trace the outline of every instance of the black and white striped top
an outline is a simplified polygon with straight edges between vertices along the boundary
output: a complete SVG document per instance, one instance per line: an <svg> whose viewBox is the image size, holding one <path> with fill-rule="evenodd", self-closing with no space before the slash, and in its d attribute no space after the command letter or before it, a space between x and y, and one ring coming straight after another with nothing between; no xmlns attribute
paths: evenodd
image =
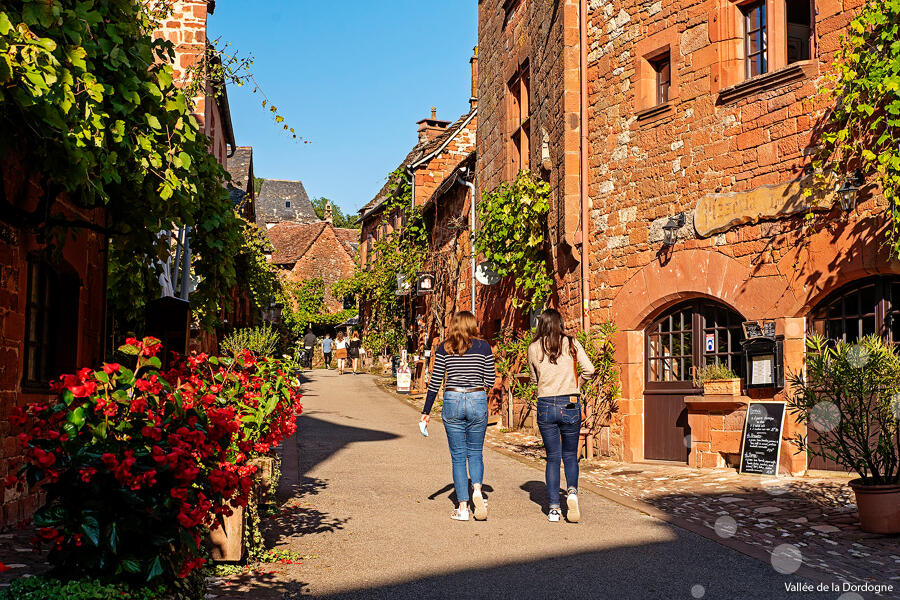
<svg viewBox="0 0 900 600"><path fill-rule="evenodd" d="M426 400L423 413L428 415L442 385L449 387L480 388L491 388L495 385L496 374L493 354L490 346L485 340L473 339L473 346L464 355L452 355L446 352L443 342L436 351L433 370L430 378Z"/></svg>

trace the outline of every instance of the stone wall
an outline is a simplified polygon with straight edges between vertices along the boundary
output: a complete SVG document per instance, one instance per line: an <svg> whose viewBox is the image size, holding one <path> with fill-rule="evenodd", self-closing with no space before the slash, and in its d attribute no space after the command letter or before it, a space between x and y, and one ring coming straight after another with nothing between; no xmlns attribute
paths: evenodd
<svg viewBox="0 0 900 600"><path fill-rule="evenodd" d="M785 36L777 28L770 31L769 73L746 80L743 69L739 8L731 0L660 2L592 0L589 12L590 149L592 238L590 301L592 321L612 319L619 328L617 357L622 368L623 396L611 437L616 454L631 461L643 458L644 328L658 313L684 299L713 298L749 319L776 318L779 332L785 334L785 364L788 372L802 369L805 316L818 301L842 284L875 273L899 273L900 265L874 240L884 232L881 198L869 188L862 194L860 207L849 216L833 205L835 196L819 197L820 217L805 227L810 200L803 195L809 162L826 104L816 94L858 0L816 3L812 59L788 65L780 48ZM672 72L669 102L656 106L654 75L647 59L668 50ZM671 216L682 212L687 216L674 247L662 247L663 226ZM805 456L782 456L782 467L796 473L805 467ZM769 25L785 24L776 2ZM803 429L790 421L785 428L786 437Z"/></svg>
<svg viewBox="0 0 900 600"><path fill-rule="evenodd" d="M477 173L478 194L495 189L502 182L514 179L516 174L511 166L510 134L512 117L507 84L524 62L529 64L531 93L530 116L530 167L534 174L548 181L551 186L551 212L548 220L552 249L552 270L556 280L555 293L551 303L559 307L568 323L574 325L580 318L580 272L575 250L576 234L580 229L579 146L579 93L578 6L576 2L555 2L551 0L522 0L508 16L497 2L479 2L479 56L478 79L479 110ZM548 161L542 161L545 145Z"/></svg>
<svg viewBox="0 0 900 600"><path fill-rule="evenodd" d="M355 265L353 258L348 252L343 243L338 239L332 226L325 226L321 233L306 253L295 263L287 276L290 280L299 281L321 278L325 284L325 303L329 312L335 312L343 310L343 298L335 298L331 293L330 289L333 284L342 279L348 279L353 276Z"/></svg>

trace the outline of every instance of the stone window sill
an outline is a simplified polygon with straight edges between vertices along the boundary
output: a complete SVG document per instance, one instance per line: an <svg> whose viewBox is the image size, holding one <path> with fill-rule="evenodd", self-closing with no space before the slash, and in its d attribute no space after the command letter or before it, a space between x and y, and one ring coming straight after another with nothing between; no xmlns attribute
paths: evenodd
<svg viewBox="0 0 900 600"><path fill-rule="evenodd" d="M815 61L801 61L769 73L756 76L723 89L719 93L717 103L721 105L733 103L758 93L774 89L791 82L814 75L816 67Z"/></svg>
<svg viewBox="0 0 900 600"><path fill-rule="evenodd" d="M673 109L672 101L670 99L669 101L643 110L637 111L636 115L637 121L651 121L661 117L671 112Z"/></svg>

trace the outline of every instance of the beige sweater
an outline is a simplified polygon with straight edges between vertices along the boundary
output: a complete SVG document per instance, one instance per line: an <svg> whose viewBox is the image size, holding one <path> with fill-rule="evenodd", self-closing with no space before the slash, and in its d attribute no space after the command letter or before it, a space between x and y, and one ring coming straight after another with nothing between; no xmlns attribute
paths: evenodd
<svg viewBox="0 0 900 600"><path fill-rule="evenodd" d="M537 398L552 396L573 395L579 394L581 385L592 379L595 373L595 369L584 349L578 341L574 340L578 363L582 370L577 382L574 374L572 354L569 345L568 338L563 338L562 343L561 354L557 359L556 364L552 364L547 356L543 352L539 342L533 342L528 349L528 355L529 367L532 381L537 383Z"/></svg>

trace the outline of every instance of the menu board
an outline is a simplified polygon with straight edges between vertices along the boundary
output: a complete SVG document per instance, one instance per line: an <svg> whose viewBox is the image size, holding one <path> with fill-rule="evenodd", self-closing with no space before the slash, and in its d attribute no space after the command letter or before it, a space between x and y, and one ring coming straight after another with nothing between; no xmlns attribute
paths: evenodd
<svg viewBox="0 0 900 600"><path fill-rule="evenodd" d="M740 473L776 476L778 472L780 448L785 410L785 403L772 401L770 402L751 402L748 407L744 428L741 453Z"/></svg>

